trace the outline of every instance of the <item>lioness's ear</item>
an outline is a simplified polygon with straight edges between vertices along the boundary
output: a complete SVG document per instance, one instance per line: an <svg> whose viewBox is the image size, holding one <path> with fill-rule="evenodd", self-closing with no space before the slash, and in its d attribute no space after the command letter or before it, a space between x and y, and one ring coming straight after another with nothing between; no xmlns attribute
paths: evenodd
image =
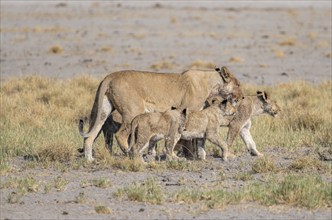
<svg viewBox="0 0 332 220"><path fill-rule="evenodd" d="M227 67L223 66L220 71L217 72L219 72L221 76L224 81L224 82L228 83L230 80L231 73L229 71Z"/></svg>

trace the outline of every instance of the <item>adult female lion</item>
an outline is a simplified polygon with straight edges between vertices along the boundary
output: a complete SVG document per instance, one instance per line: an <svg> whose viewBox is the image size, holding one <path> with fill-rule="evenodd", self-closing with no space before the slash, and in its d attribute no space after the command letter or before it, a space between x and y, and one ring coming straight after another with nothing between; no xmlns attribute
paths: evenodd
<svg viewBox="0 0 332 220"><path fill-rule="evenodd" d="M158 73L137 71L123 71L111 73L103 79L98 88L95 98L90 117L90 124L88 133L83 133L83 123L81 120L79 127L80 133L84 138L84 148L85 156L88 161L93 161L92 152L92 145L106 120L113 110L117 110L122 117L122 124L115 136L122 151L126 152L128 145L128 131L127 131L133 118L142 113L156 111L162 112L174 106L180 109L197 110L201 110L207 98L216 95L224 97L231 95L236 99L242 98L243 95L240 86L239 81L230 73L226 67L221 67L214 70L189 70L179 74Z"/></svg>

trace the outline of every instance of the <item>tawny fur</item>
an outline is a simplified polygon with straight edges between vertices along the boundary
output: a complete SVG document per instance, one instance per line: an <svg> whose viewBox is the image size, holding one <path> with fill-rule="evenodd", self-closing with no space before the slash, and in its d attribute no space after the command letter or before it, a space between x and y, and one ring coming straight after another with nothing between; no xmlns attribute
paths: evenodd
<svg viewBox="0 0 332 220"><path fill-rule="evenodd" d="M226 117L231 116L235 114L236 110L230 101L223 101L225 102L214 101L212 105L208 107L201 111L191 112L188 116L187 123L186 121L185 130L181 134L181 138L187 140L198 138L205 138L211 142L219 147L223 152L223 160L227 161L228 153L228 149L226 143L223 141L218 132L219 127L228 125L232 117Z"/></svg>
<svg viewBox="0 0 332 220"><path fill-rule="evenodd" d="M107 119L113 111L117 110L120 114L122 118L121 126L115 135L119 145L125 153L128 148L128 128L132 119L136 116L145 112L153 112L155 111L162 112L174 106L180 109L188 108L190 110L199 110L203 108L204 103L207 98L216 95L220 95L226 97L231 94L235 97L239 98L243 96L238 80L225 67L210 71L194 70L189 70L181 74L154 73L150 72L130 71L122 71L113 73L104 78L98 88L90 117L90 125L87 133L83 133L83 123L81 122L79 127L80 133L84 138L84 148L85 156L88 161L92 161L92 145Z"/></svg>
<svg viewBox="0 0 332 220"><path fill-rule="evenodd" d="M240 136L244 142L249 152L254 156L260 156L264 155L257 150L256 145L252 137L250 132L251 124L251 118L263 114L268 114L274 117L281 111L280 107L277 105L276 101L270 99L266 92L257 91L257 96L245 96L238 104L236 108L236 113L232 119L231 117L228 126L229 128L227 136L227 148L230 149L237 135L240 134ZM203 154L201 159L205 159L205 150ZM203 151L202 149L198 149L199 153ZM200 148L201 146L197 146Z"/></svg>
<svg viewBox="0 0 332 220"><path fill-rule="evenodd" d="M186 117L186 110L181 111L177 110L168 110L162 113L159 112L145 113L139 115L134 118L131 124L131 132L130 144L127 152L131 152L134 154L139 154L143 161L142 155L144 150L149 146L153 146L157 141L164 139L165 143L166 155L169 160L171 160L178 157L173 153L173 148L179 139L185 123Z"/></svg>

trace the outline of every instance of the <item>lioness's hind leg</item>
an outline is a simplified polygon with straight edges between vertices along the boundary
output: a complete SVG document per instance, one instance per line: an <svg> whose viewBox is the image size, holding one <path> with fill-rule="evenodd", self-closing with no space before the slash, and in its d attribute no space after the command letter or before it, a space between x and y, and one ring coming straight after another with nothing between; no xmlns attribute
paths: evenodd
<svg viewBox="0 0 332 220"><path fill-rule="evenodd" d="M115 136L118 143L118 144L123 152L126 153L129 146L128 145L128 140L129 134L126 128L126 124L125 126L124 122L116 133Z"/></svg>

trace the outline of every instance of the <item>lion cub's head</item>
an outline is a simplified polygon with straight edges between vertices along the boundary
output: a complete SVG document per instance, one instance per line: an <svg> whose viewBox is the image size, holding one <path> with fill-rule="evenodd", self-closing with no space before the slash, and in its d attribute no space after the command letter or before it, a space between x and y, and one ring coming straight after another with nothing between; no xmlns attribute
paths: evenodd
<svg viewBox="0 0 332 220"><path fill-rule="evenodd" d="M279 106L277 104L275 100L271 100L268 95L265 91L261 92L262 91L257 91L257 96L259 99L263 104L263 106L262 106L265 113L267 113L272 116L275 117L277 117L278 114L281 110Z"/></svg>

